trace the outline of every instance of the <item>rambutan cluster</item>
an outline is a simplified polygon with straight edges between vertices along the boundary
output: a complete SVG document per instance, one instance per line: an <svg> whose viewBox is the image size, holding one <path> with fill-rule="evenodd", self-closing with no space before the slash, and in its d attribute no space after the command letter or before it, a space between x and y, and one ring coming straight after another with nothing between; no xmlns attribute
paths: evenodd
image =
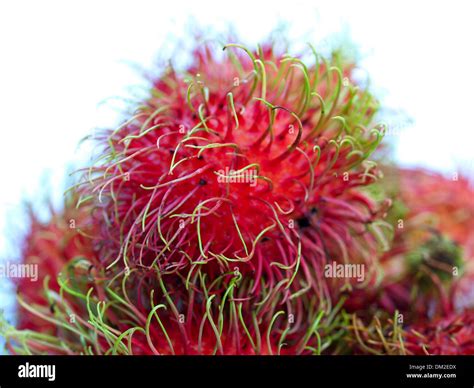
<svg viewBox="0 0 474 388"><path fill-rule="evenodd" d="M466 177L456 175L450 178L423 170L392 169L386 174L396 181L396 201L392 211L395 233L391 249L380 258L381 275L370 292L356 292L347 300L345 308L353 313L353 322L349 342L355 343L355 351L394 354L473 354L471 334L474 299L473 287L472 224L474 189ZM394 188L393 182L385 187ZM369 311L362 306L371 306Z"/></svg>
<svg viewBox="0 0 474 388"><path fill-rule="evenodd" d="M171 65L151 78L149 94L117 129L104 131L93 138L100 151L96 163L83 171L78 183L69 190L63 214L53 214L50 223L40 224L32 214L30 232L24 242L23 263L38 263L45 287L22 282L18 286L21 307L17 328L3 322L0 327L12 353L67 354L327 354L405 351L415 353L424 346L413 340L415 331L431 341L431 326L420 329L395 322L396 330L388 330L396 343L382 347L372 338L374 333L388 343L379 317L376 329L370 327L368 315L403 313L415 321L452 312L454 289L453 266L462 271L465 254L473 251L468 218L457 221L450 217L460 204L445 210L443 196L420 199L425 180L436 187L440 179L422 172L387 168L388 173L404 183L386 185L377 163L370 159L384 137L384 126L373 123L378 104L368 90L356 85L351 74L355 66L340 51L325 59L312 48L294 57L270 43L251 50L240 44L227 44L220 53L210 45L198 46L187 69L178 70ZM328 273L328 268L361 269L363 278ZM426 214L448 220L438 228L419 221ZM467 184L457 191L461 202L472 211L468 198L472 194ZM418 297L420 310L411 302Z"/></svg>

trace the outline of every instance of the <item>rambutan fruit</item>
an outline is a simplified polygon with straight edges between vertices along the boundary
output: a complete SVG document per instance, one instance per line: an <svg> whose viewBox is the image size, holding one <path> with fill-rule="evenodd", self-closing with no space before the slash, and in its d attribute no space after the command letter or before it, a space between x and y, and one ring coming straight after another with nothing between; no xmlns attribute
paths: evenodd
<svg viewBox="0 0 474 388"><path fill-rule="evenodd" d="M448 237L453 241L462 246L464 257L468 260L474 257L474 236L472 232L474 228L474 189L473 184L465 175L455 173L450 179L441 174L419 169L400 169L400 195L401 199L411 211L413 217L423 218L427 217L426 221L431 223L432 227L440 233Z"/></svg>
<svg viewBox="0 0 474 388"><path fill-rule="evenodd" d="M469 215L474 213L474 204L472 200L474 193L472 186L466 178L460 175L453 180L442 175L424 170L408 169L400 169L397 173L399 184L398 201L402 202L408 212L396 222L402 227L397 227L392 251L387 253L387 258L393 253L393 259L400 255L405 258L405 271L401 276L405 288L410 289L411 301L417 300L421 311L425 309L425 314L431 316L435 314L444 315L453 312L453 300L450 294L465 272L469 272L472 253L472 219ZM438 295L434 297L430 288Z"/></svg>
<svg viewBox="0 0 474 388"><path fill-rule="evenodd" d="M421 320L410 325L403 325L397 322L397 318L375 317L368 325L364 325L361 321L354 316L353 323L350 327L352 335L347 342L353 344L353 349L355 353L375 354L408 355L474 355L474 341L473 337L474 323L474 313L471 309L460 313L454 313L431 320Z"/></svg>
<svg viewBox="0 0 474 388"><path fill-rule="evenodd" d="M445 281L449 281L453 279L453 268L457 268L461 270L464 264L460 247L451 240L443 236L435 235L416 249L408 253L406 257L408 261L409 271L420 278L420 283L431 282L432 275L436 276L441 282Z"/></svg>
<svg viewBox="0 0 474 388"><path fill-rule="evenodd" d="M387 196L394 198L394 204L388 213L386 220L393 225L395 233L391 249L382 255L379 261L380 269L378 277L372 279L373 287L365 290L357 290L348 297L345 308L360 315L370 316L376 310L381 308L391 314L399 311L409 323L417 320L449 315L462 306L474 306L474 299L472 289L472 259L472 220L469 216L474 210L472 201L474 190L465 177L460 176L455 180L449 179L440 174L418 169L401 169L386 167L385 172L384 187Z"/></svg>
<svg viewBox="0 0 474 388"><path fill-rule="evenodd" d="M137 108L136 113L115 130L106 131L98 140L104 149L97 164L89 169L81 187L81 203L87 201L97 208L95 214L103 220L100 232L101 260L109 269L120 262L123 269L156 266L163 273L178 273L189 278L199 269L213 279L235 268L244 276L251 276L254 283L247 289L252 296L284 284L281 292L288 298L310 291L324 299L338 300L337 289L343 286L352 288L353 279L324 280L323 268L327 262L358 263L371 267L386 231L382 218L388 203L379 204L361 188L375 181L380 175L375 163L367 160L382 139L384 128L371 124L378 105L367 90L362 90L351 82L352 64L336 53L327 61L315 53L313 63L307 64L303 55L295 57L277 52L270 44L251 51L238 44L223 46L228 56L215 55L209 45L198 48L187 71L180 72L170 67L153 80L149 97ZM336 283L330 293L325 283Z"/></svg>
<svg viewBox="0 0 474 388"><path fill-rule="evenodd" d="M46 297L43 291L45 287L53 291L58 292L60 288L58 281L58 275L67 263L80 259L85 259L92 263L96 262L90 238L94 230L91 220L90 214L85 207L77 210L74 206L77 201L77 197L69 195L65 198L64 211L57 211L50 207L50 219L47 223L39 220L33 210L29 208L29 229L22 246L20 265L36 266L38 276L34 280L28 277L21 277L16 280L17 293L19 297L20 304L17 314L17 328L34 330L40 332L51 330L51 325L30 312L30 305L38 305L53 310L56 302Z"/></svg>
<svg viewBox="0 0 474 388"><path fill-rule="evenodd" d="M426 354L435 355L474 355L474 311L466 311L459 314L450 314L449 316L430 321L423 322L413 325L406 333L404 340L406 349L408 354L422 355Z"/></svg>
<svg viewBox="0 0 474 388"><path fill-rule="evenodd" d="M5 326L10 349L16 353L81 354L302 354L339 353L337 341L346 332L342 324L348 315L338 313L345 298L341 294L368 284L349 277L327 277L325 267L329 262L363 266L371 276L380 250L387 249L388 224L382 221L390 203L366 189L382 175L370 157L381 141L385 129L371 124L378 105L369 92L354 85L351 76L353 65L336 52L328 61L315 53L311 64L303 55L296 57L278 52L270 44L252 51L240 45L228 44L222 57L213 53L210 46L203 46L193 54L193 62L184 73L169 67L151 81L150 95L119 128L104 132L96 138L103 149L96 164L85 171L83 180L70 191L79 195L77 209L92 220L91 238L71 252L59 252L65 265L52 287L45 287L43 300L26 310L51 326L46 330L20 330ZM42 261L51 260L46 249Z"/></svg>
<svg viewBox="0 0 474 388"><path fill-rule="evenodd" d="M281 281L273 288L263 287L259 293L251 296L250 288L255 284L251 276L244 277L236 268L213 279L198 268L186 278L180 272L164 273L155 266L134 268L124 272L116 267L107 270L97 258L95 231L97 224L91 225L91 209L85 205L75 209L73 199L68 195L63 212L53 212L49 223L40 223L32 212L31 228L24 240L22 263L38 265L39 282L31 284L28 279L22 279L18 285L18 294L20 306L16 328L0 321L0 331L7 341L9 352L16 354L279 354L318 354L333 350L341 333L341 316L337 315L341 305L331 306L330 301L321 302L311 293L287 299L283 291L287 282Z"/></svg>
<svg viewBox="0 0 474 388"><path fill-rule="evenodd" d="M342 317L337 314L337 306L329 312L320 309L315 305L310 305L304 316L296 313L304 299L283 300L284 295L279 288L262 290L258 297L252 298L247 297L253 280L232 272L212 281L202 274L195 275L193 279L185 279L178 275L161 276L159 272L146 269L135 269L126 274L119 274L113 277L105 270L92 273L86 269L92 265L84 258L71 261L63 268L59 278L60 290L56 291L47 287L42 291L46 298L55 301L54 310L44 305L32 304L28 306L29 315L50 325L47 330L39 330L39 325L31 329L18 330L5 324L0 328L7 341L10 351L17 354L129 354L139 355L182 354L194 355L217 354L223 355L320 354L334 348L334 344L341 335Z"/></svg>

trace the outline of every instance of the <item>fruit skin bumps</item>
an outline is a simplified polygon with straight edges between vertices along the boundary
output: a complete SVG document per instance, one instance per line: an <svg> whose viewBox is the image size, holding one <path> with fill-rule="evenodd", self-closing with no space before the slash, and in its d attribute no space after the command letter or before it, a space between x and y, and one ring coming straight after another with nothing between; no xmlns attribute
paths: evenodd
<svg viewBox="0 0 474 388"><path fill-rule="evenodd" d="M233 43L217 48L210 44L198 45L184 71L168 65L150 78L149 95L137 104L118 128L101 132L93 140L99 150L95 164L83 170L78 182L69 190L63 212L54 214L49 223L41 224L32 218L31 230L24 243L23 262L37 262L45 282L34 287L19 284L19 324L14 327L2 321L0 328L12 353L59 354L216 354L220 355L323 354L370 353L374 350L362 343L374 333L361 311L374 315L404 311L411 321L396 327L396 340L407 340L407 347L393 345L393 349L414 353L422 347L411 335L428 315L428 311L410 310L410 291L426 252L433 245L424 226L412 221L405 230L397 230L398 203L409 209L413 219L426 203L419 204L406 185L416 189L419 178L411 180L411 173L393 168L407 181L396 190L385 186L382 171L371 158L384 137L384 126L373 123L378 104L369 91L356 85L351 76L355 66L340 50L325 59L311 48L293 57L269 42L253 50ZM449 305L449 292L426 276L419 284L423 289L423 301L433 302L439 310ZM364 267L364 278L327 276L325 269L334 263ZM453 241L464 233L448 236L436 233L459 261L462 255ZM375 351L390 353L385 346Z"/></svg>

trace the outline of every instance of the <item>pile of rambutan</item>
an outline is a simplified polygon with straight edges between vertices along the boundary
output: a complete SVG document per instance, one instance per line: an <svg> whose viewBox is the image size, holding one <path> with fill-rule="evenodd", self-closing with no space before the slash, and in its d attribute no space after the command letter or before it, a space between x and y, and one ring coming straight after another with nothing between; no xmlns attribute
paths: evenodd
<svg viewBox="0 0 474 388"><path fill-rule="evenodd" d="M422 170L407 170L388 165L377 154L386 127L373 121L379 105L368 89L356 83L352 74L356 65L339 50L326 59L311 47L294 57L272 42L252 50L234 42L217 49L211 44L199 45L192 54L192 62L182 71L170 65L151 77L148 97L138 103L118 128L97 133L92 140L100 150L96 162L80 171L78 182L67 191L63 212L52 212L50 222L42 223L31 213L30 230L24 240L21 262L39 266L39 282L22 279L17 283L19 305L17 325L0 322L0 333L6 338L8 351L15 354L171 354L216 355L395 354L474 354L474 268L474 209L472 188L464 178L453 180ZM363 278L353 276L354 269L360 270Z"/></svg>

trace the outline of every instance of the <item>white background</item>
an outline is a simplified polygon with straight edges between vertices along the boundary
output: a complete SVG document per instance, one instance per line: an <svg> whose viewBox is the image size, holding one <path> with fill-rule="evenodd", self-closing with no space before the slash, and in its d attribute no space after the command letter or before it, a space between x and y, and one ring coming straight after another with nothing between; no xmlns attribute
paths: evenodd
<svg viewBox="0 0 474 388"><path fill-rule="evenodd" d="M85 152L76 152L78 141L98 126L117 124L117 110L100 104L106 97L127 96L127 88L142 83L139 73L130 66L130 62L149 68L162 48L178 46L179 39L187 36L190 25L199 25L203 31L226 31L231 24L247 44L256 43L268 35L280 20L290 23L290 40L320 42L328 42L335 33L349 38L358 46L362 67L370 74L371 82L382 101L392 111L401 111L414 125L405 125L406 118L390 122L393 130L392 141L397 144L396 155L399 162L408 165L420 165L450 173L460 169L473 170L473 129L474 60L472 39L474 35L473 12L468 1L439 2L435 1L323 1L202 1L42 1L1 1L0 10L0 258L13 259L18 248L18 237L25 226L19 208L21 200L28 198L37 200L51 194L57 205L61 203L65 172L69 163L84 159ZM0 279L0 308L11 306L12 297L1 293L1 288L6 289L5 281Z"/></svg>

